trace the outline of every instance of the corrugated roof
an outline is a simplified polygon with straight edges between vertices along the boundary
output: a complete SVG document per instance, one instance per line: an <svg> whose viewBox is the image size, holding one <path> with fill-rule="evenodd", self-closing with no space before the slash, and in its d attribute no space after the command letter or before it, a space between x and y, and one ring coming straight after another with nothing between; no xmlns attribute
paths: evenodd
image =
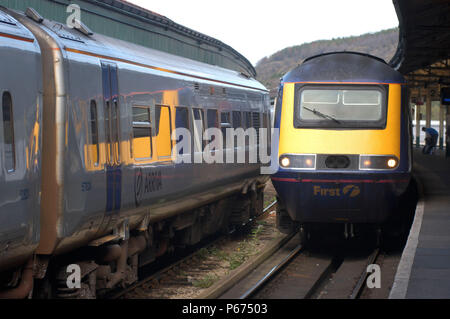
<svg viewBox="0 0 450 319"><path fill-rule="evenodd" d="M164 16L152 11L123 0L9 0L0 0L0 4L8 8L23 11L30 7L36 9L44 18L65 24L69 14L66 10L69 4L79 4L82 11L81 21L87 25L94 32L162 51L210 64L238 71L251 77L256 77L256 72L253 66L244 56L228 45L216 39L181 25Z"/></svg>
<svg viewBox="0 0 450 319"><path fill-rule="evenodd" d="M166 28L173 29L173 30L186 36L192 37L197 40L199 44L206 43L208 44L230 52L238 59L244 63L247 70L251 76L256 76L256 71L251 63L241 54L230 46L216 39L179 24L164 16L124 0L81 0L84 1L107 5L113 9L120 10L126 13L136 15L145 19L152 24L157 24Z"/></svg>
<svg viewBox="0 0 450 319"><path fill-rule="evenodd" d="M395 68L403 74L407 74L416 70L424 68L442 60L450 59L450 0L393 0L397 13L400 25L399 44L396 53L390 63Z"/></svg>

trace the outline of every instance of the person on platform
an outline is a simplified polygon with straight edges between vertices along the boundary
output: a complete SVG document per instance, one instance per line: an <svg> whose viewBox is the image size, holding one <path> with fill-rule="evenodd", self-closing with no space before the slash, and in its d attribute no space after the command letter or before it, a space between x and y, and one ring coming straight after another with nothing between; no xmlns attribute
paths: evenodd
<svg viewBox="0 0 450 319"><path fill-rule="evenodd" d="M445 133L446 139L446 158L450 158L450 123L448 123L446 129L446 135Z"/></svg>
<svg viewBox="0 0 450 319"><path fill-rule="evenodd" d="M422 151L424 153L422 154L427 154L431 155L434 151L436 147L438 140L439 133L434 129L430 127L428 128L424 127L423 126L422 131L424 131L426 135L425 140L425 145Z"/></svg>

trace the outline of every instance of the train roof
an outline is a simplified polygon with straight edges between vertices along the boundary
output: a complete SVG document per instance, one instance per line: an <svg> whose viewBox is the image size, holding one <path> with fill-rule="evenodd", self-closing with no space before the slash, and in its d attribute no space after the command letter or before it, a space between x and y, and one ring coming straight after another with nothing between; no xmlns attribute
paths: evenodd
<svg viewBox="0 0 450 319"><path fill-rule="evenodd" d="M222 85L229 86L240 89L249 89L267 93L267 90L260 82L242 73L235 70L190 59L158 50L153 49L129 42L95 33L88 35L82 33L75 29L70 28L66 25L55 21L44 19L38 24L53 36L55 40L69 58L84 59L89 59L93 58L127 64L132 67L142 67L162 75L181 78L199 83L203 83L211 85L217 84ZM22 12L9 10L8 12L14 15L18 21L25 21L30 19Z"/></svg>
<svg viewBox="0 0 450 319"><path fill-rule="evenodd" d="M380 58L363 53L362 52L336 52L321 54L308 58L301 64L289 72L282 78L282 82L309 82L338 83L342 82L357 83L405 83L405 79L400 73L396 71Z"/></svg>

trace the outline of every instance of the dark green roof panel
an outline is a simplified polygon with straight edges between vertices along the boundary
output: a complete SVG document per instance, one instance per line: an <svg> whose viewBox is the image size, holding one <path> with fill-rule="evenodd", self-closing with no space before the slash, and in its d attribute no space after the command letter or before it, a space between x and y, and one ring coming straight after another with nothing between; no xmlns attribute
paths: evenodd
<svg viewBox="0 0 450 319"><path fill-rule="evenodd" d="M81 19L92 31L112 37L181 56L245 73L251 76L256 76L255 70L249 61L234 49L220 41L180 25L165 17L153 12L143 9L125 1L115 0L77 0L73 1L65 0L0 0L0 4L8 8L23 11L30 7L34 8L45 18L65 23L69 15L66 11L68 4L78 4L81 8Z"/></svg>

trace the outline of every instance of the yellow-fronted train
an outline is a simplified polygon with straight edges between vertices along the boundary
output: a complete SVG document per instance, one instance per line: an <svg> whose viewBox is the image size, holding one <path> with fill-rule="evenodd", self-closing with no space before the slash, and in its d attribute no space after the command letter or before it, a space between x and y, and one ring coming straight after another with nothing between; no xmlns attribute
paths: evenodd
<svg viewBox="0 0 450 319"><path fill-rule="evenodd" d="M366 225L379 232L391 218L401 220L401 200L406 194L411 181L412 154L411 149L411 125L405 81L402 75L379 58L357 52L336 52L323 54L309 58L282 78L276 102L274 127L280 130L278 149L279 170L271 177L279 198L277 217L278 228L285 233L297 228L308 238L312 230L330 225L344 231L345 237L351 237Z"/></svg>

